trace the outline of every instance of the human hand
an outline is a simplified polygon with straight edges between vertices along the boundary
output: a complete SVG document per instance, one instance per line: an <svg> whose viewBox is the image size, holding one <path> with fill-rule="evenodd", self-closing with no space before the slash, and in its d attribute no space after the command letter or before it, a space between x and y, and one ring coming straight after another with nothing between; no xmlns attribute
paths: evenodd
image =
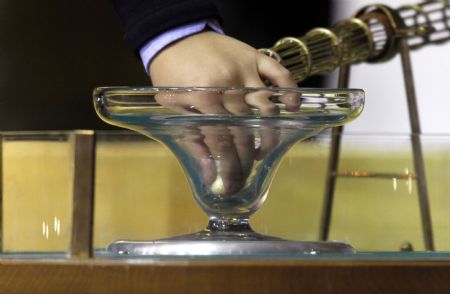
<svg viewBox="0 0 450 294"><path fill-rule="evenodd" d="M260 161L280 143L280 129L277 120L270 120L261 119L260 113L254 109L247 115L239 116L236 120L232 114L222 115L213 115L208 118L203 118L203 114L198 114L186 104L184 110L182 102L198 99L210 99L223 102L230 109L235 102L243 99L246 95L255 99L265 99L269 101L273 95L273 101L280 105L278 100L280 93L266 89L228 89L214 88L200 89L196 88L189 91L182 89L159 90L154 97L163 105L170 123L172 116L175 121L182 119L183 124L171 131L174 142L185 154L184 158L189 159L194 165L202 183L215 194L222 195L236 193L246 185L247 180L258 161ZM289 94L300 95L292 90ZM178 113L187 114L182 116L176 115Z"/></svg>
<svg viewBox="0 0 450 294"><path fill-rule="evenodd" d="M276 148L279 143L280 129L261 125L255 129L249 124L245 126L241 125L223 124L217 124L215 125L202 125L195 127L184 128L182 133L175 135L178 139L174 141L183 150L187 157L193 160L204 187L208 187L211 192L217 195L227 195L236 194L252 181L249 177L255 176L258 161L262 159Z"/></svg>
<svg viewBox="0 0 450 294"><path fill-rule="evenodd" d="M230 37L211 32L203 32L188 37L172 44L159 53L152 61L149 72L154 86L165 86L188 87L196 86L207 87L265 87L262 79L270 81L274 86L288 88L297 86L288 70L275 60L259 52L248 45ZM276 114L279 110L273 103L252 92L250 95L243 95L238 99L223 101L217 97L193 95L186 95L175 104L171 101L171 107L207 114L240 114L247 113L250 106L259 109L262 115ZM296 111L300 105L300 100L297 95L287 94L279 98L281 102L285 104L287 111ZM158 101L162 104L168 104L165 96L160 95Z"/></svg>
<svg viewBox="0 0 450 294"><path fill-rule="evenodd" d="M151 64L150 75L154 86L195 87L250 87L265 88L262 78L279 87L297 87L288 70L276 61L253 48L235 39L212 32L204 32L186 38L173 44L158 54ZM238 127L205 126L193 131L196 139L182 143L185 150L197 163L203 181L210 186L215 193L222 194L235 193L244 186L254 164L279 143L276 131L261 128L259 146L255 146L255 134ZM241 91L226 91L225 93L212 91L198 91L178 93L160 93L154 97L162 105L178 113L189 114L243 115L249 114L256 109L259 115L273 115L278 113L279 109L270 99L272 92L263 89L246 93ZM297 111L300 106L299 94L288 93L277 98L284 105L287 111Z"/></svg>

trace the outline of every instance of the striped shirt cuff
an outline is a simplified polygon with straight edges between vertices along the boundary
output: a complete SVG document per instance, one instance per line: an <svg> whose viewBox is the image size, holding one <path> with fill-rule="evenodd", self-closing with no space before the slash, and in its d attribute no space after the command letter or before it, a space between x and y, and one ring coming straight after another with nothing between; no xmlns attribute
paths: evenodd
<svg viewBox="0 0 450 294"><path fill-rule="evenodd" d="M148 75L149 73L149 67L151 62L156 55L163 49L167 46L176 41L193 34L201 32L209 28L218 33L225 34L216 19L208 19L206 20L199 21L174 28L152 39L143 46L140 50L140 56L143 64Z"/></svg>

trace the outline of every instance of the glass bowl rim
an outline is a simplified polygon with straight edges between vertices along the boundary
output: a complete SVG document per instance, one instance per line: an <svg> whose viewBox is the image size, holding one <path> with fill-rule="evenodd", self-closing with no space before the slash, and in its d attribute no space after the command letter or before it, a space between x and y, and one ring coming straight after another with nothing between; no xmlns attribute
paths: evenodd
<svg viewBox="0 0 450 294"><path fill-rule="evenodd" d="M109 93L117 91L131 91L139 93L165 91L190 92L199 91L212 92L235 91L269 91L275 93L288 93L311 94L318 94L323 93L330 94L334 93L345 94L355 94L365 96L365 90L358 88L321 88L299 87L294 88L278 87L237 87L233 86L227 87L208 87L198 86L190 87L152 86L102 86L94 88L94 95L107 92Z"/></svg>

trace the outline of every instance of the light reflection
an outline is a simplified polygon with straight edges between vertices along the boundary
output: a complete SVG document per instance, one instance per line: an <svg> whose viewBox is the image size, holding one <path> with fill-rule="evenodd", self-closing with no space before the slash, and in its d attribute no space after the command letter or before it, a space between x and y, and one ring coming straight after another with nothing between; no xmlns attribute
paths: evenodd
<svg viewBox="0 0 450 294"><path fill-rule="evenodd" d="M46 221L43 221L42 228L42 233L45 238L48 239L49 235L48 223L47 225Z"/></svg>
<svg viewBox="0 0 450 294"><path fill-rule="evenodd" d="M60 233L60 221L55 215L54 220L54 230L55 232L59 237Z"/></svg>
<svg viewBox="0 0 450 294"><path fill-rule="evenodd" d="M408 178L407 182L408 188L408 193L411 194L412 194L412 178L410 178L412 177Z"/></svg>
<svg viewBox="0 0 450 294"><path fill-rule="evenodd" d="M408 177L406 182L405 183L408 189L408 194L412 195L412 176L409 172L409 169L407 168L405 168L405 175L409 176Z"/></svg>
<svg viewBox="0 0 450 294"><path fill-rule="evenodd" d="M398 180L405 180L405 186L407 189L409 194L411 195L413 191L413 182L417 177L416 173L411 173L408 168L404 168L404 173L385 173L375 172L357 171L335 172L332 173L333 176L338 177L367 178L390 179L392 179L392 186L394 191L398 191Z"/></svg>
<svg viewBox="0 0 450 294"><path fill-rule="evenodd" d="M256 135L254 140L255 144L255 150L260 148L261 146L261 137L257 136Z"/></svg>
<svg viewBox="0 0 450 294"><path fill-rule="evenodd" d="M397 178L393 177L395 178L392 178L393 182L393 187L394 191L397 191Z"/></svg>
<svg viewBox="0 0 450 294"><path fill-rule="evenodd" d="M53 230L56 234L58 236L60 235L61 229L61 222L56 215L53 219ZM44 220L43 219L42 226L42 235L47 239L49 239L50 236L49 223L48 223Z"/></svg>
<svg viewBox="0 0 450 294"><path fill-rule="evenodd" d="M211 255L217 249L215 244L198 244L200 245L195 248L195 253L193 254L200 255ZM188 254L192 251L192 249L190 245L182 245L178 247L181 254L181 255Z"/></svg>

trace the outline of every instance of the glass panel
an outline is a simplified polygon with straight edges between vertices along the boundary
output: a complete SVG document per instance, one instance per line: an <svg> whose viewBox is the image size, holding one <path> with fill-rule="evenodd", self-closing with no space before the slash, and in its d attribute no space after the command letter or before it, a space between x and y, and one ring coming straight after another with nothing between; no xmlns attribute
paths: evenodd
<svg viewBox="0 0 450 294"><path fill-rule="evenodd" d="M69 247L71 228L72 194L73 172L72 168L73 150L69 133L61 132L6 132L1 134L2 140L2 191L3 195L2 230L2 247L4 253L33 252L66 252Z"/></svg>
<svg viewBox="0 0 450 294"><path fill-rule="evenodd" d="M204 227L207 222L207 218L196 205L191 195L187 181L178 163L169 150L159 143L141 135L129 132L122 132L102 132L97 135L95 205L94 242L94 248L104 248L113 241L120 239L150 240L197 231Z"/></svg>
<svg viewBox="0 0 450 294"><path fill-rule="evenodd" d="M421 137L425 159L428 192L430 200L435 245L438 253L399 253L400 247L408 241L417 252L423 250L423 239L413 160L409 135L376 135L344 134L331 224L330 239L345 241L354 246L359 253L351 258L386 259L448 259L449 255L443 252L450 250L448 210L450 210L450 136L426 135ZM117 239L152 240L195 232L205 227L207 219L192 197L185 177L174 156L160 144L140 135L127 132L102 132L98 134L96 173L94 245L99 256L109 257L104 248ZM2 235L3 257L45 258L66 256L45 253L64 253L68 251L71 230L73 145L70 133L60 132L2 132ZM295 145L286 155L276 175L265 204L256 214L251 223L258 232L293 240L317 240L318 236L330 145L329 134L324 134ZM316 258L288 254L278 258ZM350 258L337 255L327 255L318 258Z"/></svg>
<svg viewBox="0 0 450 294"><path fill-rule="evenodd" d="M151 240L194 232L204 227L207 220L192 198L187 182L180 167L171 153L160 144L141 136L128 133L103 133L98 136L96 194L95 247L104 250L108 244L118 239ZM342 143L339 172L335 194L330 235L330 239L348 242L359 252L385 252L400 251L401 247L410 244L416 252L424 250L421 220L410 139L409 135L379 135L345 134ZM330 143L329 134L324 134L297 144L286 155L277 172L265 203L251 221L251 225L259 232L292 240L318 240L324 193L325 176L327 172ZM450 136L422 136L435 242L437 251L449 251L448 231L450 222L447 216L449 211L450 171Z"/></svg>
<svg viewBox="0 0 450 294"><path fill-rule="evenodd" d="M450 220L449 216L450 208L450 136L446 135L428 135L422 136L423 148L425 155L425 163L427 182L430 198L430 206L434 232L435 246L437 251L450 251Z"/></svg>
<svg viewBox="0 0 450 294"><path fill-rule="evenodd" d="M286 239L297 240L318 240L319 228L322 205L323 192L327 167L329 151L329 140L327 135L321 135L309 140L298 143L289 150L282 161L276 173L265 204L256 213L252 220L252 224L256 230L265 234L278 236Z"/></svg>
<svg viewBox="0 0 450 294"><path fill-rule="evenodd" d="M344 239L351 243L358 249L364 251L399 251L403 243L410 243L416 251L424 249L420 214L414 169L410 138L409 136L386 136L374 135L370 136L356 135L345 135L343 139L340 159L339 176L337 183L330 235L330 239Z"/></svg>

